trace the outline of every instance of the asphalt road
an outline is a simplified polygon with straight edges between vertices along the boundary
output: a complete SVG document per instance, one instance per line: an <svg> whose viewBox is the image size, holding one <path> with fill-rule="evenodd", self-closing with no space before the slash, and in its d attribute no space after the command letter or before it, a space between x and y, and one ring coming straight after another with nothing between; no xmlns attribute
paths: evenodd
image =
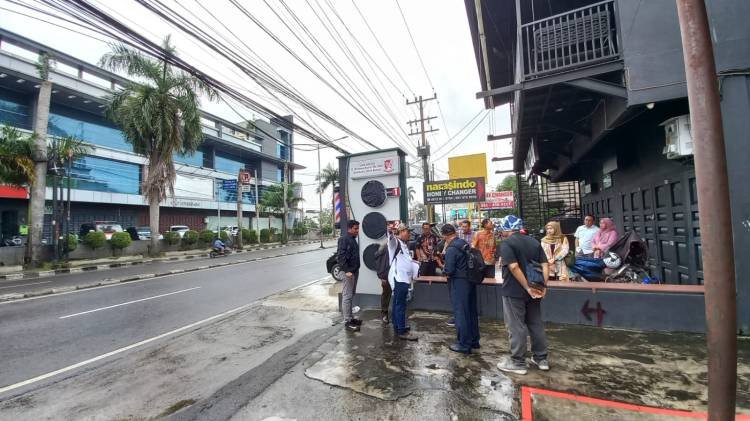
<svg viewBox="0 0 750 421"><path fill-rule="evenodd" d="M272 257L290 253L314 251L319 249L319 244L291 245L281 248L262 250L255 250L241 253L237 253L214 259L204 257L175 261L160 261L139 265L99 270L57 275L50 277L0 281L0 295L16 293L31 293L70 286L83 285L103 281L109 279L119 279L144 274L155 273L165 273L171 270L186 270L217 263L233 263L238 261ZM329 241L325 243L326 247L335 247L335 242ZM333 253L333 249L329 249L327 257Z"/></svg>
<svg viewBox="0 0 750 421"><path fill-rule="evenodd" d="M16 386L20 383L109 353L253 302L264 297L325 277L325 261L331 253L331 249L325 249L173 275L27 300L0 303L0 400L29 388L37 387L74 372L73 370L9 390L8 386ZM285 248L249 254L245 253L243 258L284 253ZM170 270L183 264L200 264L200 262L187 261L168 263ZM76 369L89 369L113 357L104 358ZM168 336L157 340L169 341ZM73 274L80 277L88 274Z"/></svg>

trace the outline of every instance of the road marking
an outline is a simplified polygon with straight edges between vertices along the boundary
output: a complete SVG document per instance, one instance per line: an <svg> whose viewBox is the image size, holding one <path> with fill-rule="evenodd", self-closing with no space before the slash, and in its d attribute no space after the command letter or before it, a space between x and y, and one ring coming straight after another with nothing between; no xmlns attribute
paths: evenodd
<svg viewBox="0 0 750 421"><path fill-rule="evenodd" d="M50 294L19 299L3 301L0 301L0 305L4 305L29 301L53 297L58 297L63 295L86 292L92 291L105 288L117 287L134 284L176 276L184 274L169 274L162 276L146 279L141 279L125 282L121 280L114 284L108 285L103 285L99 287L88 288L84 289L56 294ZM218 269L218 267L199 266L196 270L192 270L184 273L193 273L207 270ZM270 260L289 256L280 255L263 258L256 259L262 261ZM315 252L321 249L313 249L303 252ZM257 260L251 260L245 263L253 263ZM234 265L239 265L244 263L238 263Z"/></svg>
<svg viewBox="0 0 750 421"><path fill-rule="evenodd" d="M294 268L304 266L314 263L318 263L318 261L310 261L312 262L301 263L303 264L293 265L292 268Z"/></svg>
<svg viewBox="0 0 750 421"><path fill-rule="evenodd" d="M7 289L11 288L28 286L35 285L50 283L53 281L42 281L44 282L39 282L23 284L15 285L0 287L0 289Z"/></svg>
<svg viewBox="0 0 750 421"><path fill-rule="evenodd" d="M192 288L186 289L169 293L162 294L154 296L127 302L109 306L99 308L78 313L73 314L59 317L59 319L65 319L77 316L91 313L114 308L145 301L172 295L193 290L199 289L202 287L194 287Z"/></svg>
<svg viewBox="0 0 750 421"><path fill-rule="evenodd" d="M190 324L156 336L112 351L92 358L42 375L0 388L0 394L39 382L57 375L68 372L104 359L127 351L175 334L184 331L189 330L200 325L232 314L244 310L269 297L264 297L251 302L224 312ZM292 290L300 288L329 278L328 276L305 283L290 290Z"/></svg>

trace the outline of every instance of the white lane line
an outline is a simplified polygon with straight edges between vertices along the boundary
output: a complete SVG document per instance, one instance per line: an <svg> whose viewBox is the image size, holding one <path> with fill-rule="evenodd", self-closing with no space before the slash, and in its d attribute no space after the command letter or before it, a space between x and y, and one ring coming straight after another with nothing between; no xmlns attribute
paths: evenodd
<svg viewBox="0 0 750 421"><path fill-rule="evenodd" d="M257 300L224 312L156 336L112 351L92 358L39 376L0 388L0 394L42 381L57 375L68 372L104 359L150 343L177 333L194 328L200 325L211 321L240 311L250 307L268 297L264 297ZM322 278L311 281L299 286L291 289L293 290L330 278L327 276Z"/></svg>
<svg viewBox="0 0 750 421"><path fill-rule="evenodd" d="M0 287L0 289L7 289L12 288L29 286L34 285L36 285L50 283L53 281L44 281L42 282L38 282L23 284L7 286Z"/></svg>
<svg viewBox="0 0 750 421"><path fill-rule="evenodd" d="M154 296L122 303L81 312L69 315L59 317L59 319L65 319L73 317L91 313L114 308L131 304L145 301L163 297L194 290L202 288L200 287L194 287L192 288L186 289L169 293L162 294Z"/></svg>
<svg viewBox="0 0 750 421"><path fill-rule="evenodd" d="M315 263L317 263L320 261L310 261L312 262L308 262L291 266L293 268L304 266Z"/></svg>

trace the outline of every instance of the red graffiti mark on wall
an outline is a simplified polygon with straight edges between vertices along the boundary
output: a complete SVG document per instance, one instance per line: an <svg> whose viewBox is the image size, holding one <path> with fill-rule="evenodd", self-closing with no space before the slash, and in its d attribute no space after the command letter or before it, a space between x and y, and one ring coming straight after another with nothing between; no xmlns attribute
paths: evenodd
<svg viewBox="0 0 750 421"><path fill-rule="evenodd" d="M582 314L586 317L587 320L592 321L591 313L596 313L597 320L597 326L601 326L603 321L604 314L608 313L603 308L600 302L597 303L595 308L589 306L589 300L586 300L581 309Z"/></svg>

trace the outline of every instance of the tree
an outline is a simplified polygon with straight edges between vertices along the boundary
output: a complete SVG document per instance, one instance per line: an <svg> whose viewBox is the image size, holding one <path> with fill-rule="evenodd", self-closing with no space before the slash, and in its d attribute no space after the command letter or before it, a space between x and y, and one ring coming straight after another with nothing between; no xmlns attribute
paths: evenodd
<svg viewBox="0 0 750 421"><path fill-rule="evenodd" d="M319 186L316 190L317 193L322 194L329 186L332 187L332 214L335 215L335 189L339 183L339 172L338 168L334 168L329 162L326 167L322 169L320 175L316 175L316 183L317 181Z"/></svg>
<svg viewBox="0 0 750 421"><path fill-rule="evenodd" d="M285 204L284 201L284 184L276 184L269 187L263 194L260 201L261 204L267 212L272 212L278 214L282 214L282 239L286 236L287 226L286 228L287 215L283 215ZM288 185L286 199L286 203L289 208L296 208L304 199L300 197L295 197L294 190L303 188L300 182L295 182Z"/></svg>
<svg viewBox="0 0 750 421"><path fill-rule="evenodd" d="M411 209L413 217L415 222L419 221L423 221L427 219L427 209L425 205L420 202L415 202Z"/></svg>
<svg viewBox="0 0 750 421"><path fill-rule="evenodd" d="M15 186L21 186L32 183L35 177L35 164L32 158L32 152L34 145L34 141L31 137L23 135L20 131L13 127L3 125L0 129L0 183L9 184Z"/></svg>
<svg viewBox="0 0 750 421"><path fill-rule="evenodd" d="M113 71L123 71L139 82L131 81L109 97L106 112L107 117L120 127L127 141L133 145L135 153L146 156L148 163L147 172L141 184L142 192L149 204L149 221L151 229L151 254L158 251L159 207L161 201L174 194L174 183L176 176L173 154L192 155L203 140L199 107L200 103L199 94L203 94L210 100L218 99L218 93L203 81L180 70L172 68L165 59L154 59L120 44L111 44L112 51L101 58L100 65ZM163 53L167 56L176 55L176 50L168 35L163 42Z"/></svg>
<svg viewBox="0 0 750 421"><path fill-rule="evenodd" d="M49 73L54 61L48 53L42 51L39 55L36 67L41 80L36 105L34 122L32 127L34 134L33 138L32 159L34 163L36 177L31 180L30 205L30 221L27 256L32 266L39 266L42 254L42 237L44 217L46 186L46 177L41 175L46 174L47 164L47 135L52 84L49 80Z"/></svg>
<svg viewBox="0 0 750 421"><path fill-rule="evenodd" d="M521 216L518 207L518 198L517 177L514 175L509 175L504 178L501 183L496 186L495 190L496 192L507 191L512 191L514 196L514 208L510 209L493 210L489 212L490 217L498 218L502 217L513 214L511 215Z"/></svg>

